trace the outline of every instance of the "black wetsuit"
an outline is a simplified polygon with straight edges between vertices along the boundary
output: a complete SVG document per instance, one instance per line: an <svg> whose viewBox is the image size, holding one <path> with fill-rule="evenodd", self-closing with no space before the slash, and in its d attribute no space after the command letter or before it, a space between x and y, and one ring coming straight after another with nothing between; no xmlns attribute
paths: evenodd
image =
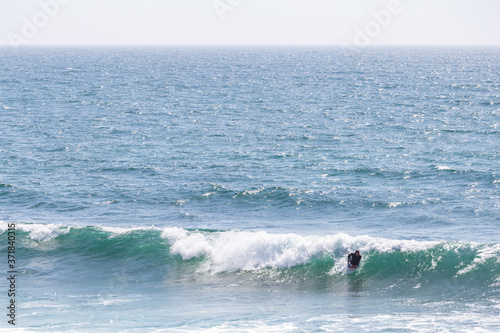
<svg viewBox="0 0 500 333"><path fill-rule="evenodd" d="M348 257L348 263L352 266L356 266L356 268L359 264L362 256L360 255L354 254L356 253L350 253Z"/></svg>

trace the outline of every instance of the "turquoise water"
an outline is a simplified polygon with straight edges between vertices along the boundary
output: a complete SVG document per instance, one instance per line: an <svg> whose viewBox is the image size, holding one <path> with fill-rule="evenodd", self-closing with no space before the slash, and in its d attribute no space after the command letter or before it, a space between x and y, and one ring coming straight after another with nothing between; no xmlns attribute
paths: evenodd
<svg viewBox="0 0 500 333"><path fill-rule="evenodd" d="M1 228L0 247L7 253L7 224L16 223L18 325L28 331L172 331L355 332L500 330L499 162L500 58L499 48L373 48L360 51L312 47L54 48L0 49L0 209ZM357 248L363 255L361 267L352 275L345 271L346 255ZM0 328L10 328L4 317ZM4 293L1 301L7 306L9 300Z"/></svg>

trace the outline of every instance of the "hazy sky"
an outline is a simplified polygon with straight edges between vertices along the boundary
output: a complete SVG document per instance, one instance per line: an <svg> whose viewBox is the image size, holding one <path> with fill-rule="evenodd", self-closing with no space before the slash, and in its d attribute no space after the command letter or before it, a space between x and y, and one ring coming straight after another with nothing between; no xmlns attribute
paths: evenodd
<svg viewBox="0 0 500 333"><path fill-rule="evenodd" d="M500 0L0 0L0 44L19 44L30 45L53 44L343 44L366 45L399 44L459 44L500 45Z"/></svg>

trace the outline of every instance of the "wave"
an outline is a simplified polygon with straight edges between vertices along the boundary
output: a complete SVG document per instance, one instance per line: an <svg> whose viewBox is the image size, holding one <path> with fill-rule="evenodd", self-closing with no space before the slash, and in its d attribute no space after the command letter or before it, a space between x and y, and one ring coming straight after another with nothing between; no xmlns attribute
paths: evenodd
<svg viewBox="0 0 500 333"><path fill-rule="evenodd" d="M271 272L306 278L332 277L346 275L346 255L358 248L363 255L362 263L355 275L385 279L402 279L421 280L465 278L485 286L500 286L500 243L448 242L385 239L368 236L351 236L346 234L316 235L304 236L292 233L274 234L263 231L213 230L185 229L173 227L161 228L157 227L127 228L96 226L79 227L50 224L16 223L16 245L20 252L27 260L40 257L50 257L56 260L71 257L78 257L77 262L98 258L100 262L115 263L118 258L139 262L143 265L173 267L182 271L209 275L238 272L256 273ZM0 247L7 248L7 223L1 222L0 227Z"/></svg>

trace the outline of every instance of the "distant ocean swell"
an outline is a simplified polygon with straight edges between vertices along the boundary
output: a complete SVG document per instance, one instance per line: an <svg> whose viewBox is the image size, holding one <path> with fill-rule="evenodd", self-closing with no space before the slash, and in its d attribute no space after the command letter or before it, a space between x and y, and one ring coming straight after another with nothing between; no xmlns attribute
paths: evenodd
<svg viewBox="0 0 500 333"><path fill-rule="evenodd" d="M46 224L17 223L17 244L19 261L25 264L21 271L34 277L50 275L52 264L65 266L71 272L87 261L90 269L80 273L94 275L92 265L103 267L126 263L133 276L147 271L158 270L185 276L191 275L252 274L262 278L264 283L290 283L294 281L321 279L335 281L348 277L345 267L346 255L357 248L363 253L362 266L352 275L372 281L368 284L377 289L386 288L390 285L409 290L416 288L435 287L443 281L452 281L456 288L466 293L480 292L484 295L498 293L500 286L500 244L495 243L451 242L422 242L411 240L397 240L360 236L353 237L345 234L302 236L295 234L273 234L262 231L239 231L189 230L178 228L117 228L97 226L74 227ZM3 250L7 243L6 223L2 223L1 244ZM54 262L50 265L40 265L37 261L41 258L47 262Z"/></svg>
<svg viewBox="0 0 500 333"><path fill-rule="evenodd" d="M299 205L319 208L323 207L359 205L366 207L393 208L396 201L401 205L424 205L436 203L441 204L449 200L457 200L471 195L461 188L456 187L456 183L481 186L481 197L492 199L499 180L495 170L476 170L452 166L438 165L430 165L427 169L421 170L404 169L396 170L364 167L355 169L327 168L317 168L314 180L315 185L295 183L293 187L282 184L273 186L274 180L262 180L259 185L237 184L227 185L223 178L220 183L212 182L189 184L189 190L182 188L172 188L172 193L177 193L176 197L165 195L165 190L153 185L147 191L141 190L133 191L129 188L104 188L87 184L69 200L35 187L29 190L12 184L0 183L0 200L24 206L28 208L42 210L50 208L62 210L75 209L88 209L100 204L115 204L119 206L137 202L154 205L159 203L180 206L188 204L204 204L216 200L232 205L254 207L268 204L274 207L289 207ZM439 190L432 187L437 179L452 185L458 191ZM409 193L413 196L433 195L425 200L407 200L403 202L403 193ZM395 190L391 191L372 185L381 183L394 184ZM98 201L105 193L107 200ZM89 197L99 197L95 200L89 200ZM325 184L333 185L325 189ZM230 170L225 171L230 174Z"/></svg>

